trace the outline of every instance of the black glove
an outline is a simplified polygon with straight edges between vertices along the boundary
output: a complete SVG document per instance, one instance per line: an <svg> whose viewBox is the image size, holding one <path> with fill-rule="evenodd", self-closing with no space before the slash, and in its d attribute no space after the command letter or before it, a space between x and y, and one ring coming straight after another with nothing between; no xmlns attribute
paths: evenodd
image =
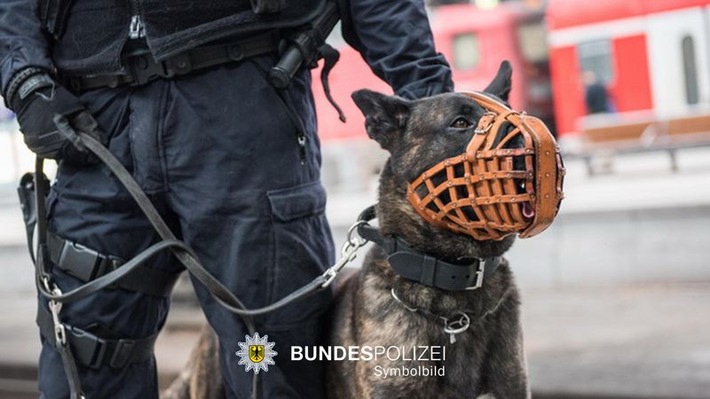
<svg viewBox="0 0 710 399"><path fill-rule="evenodd" d="M80 149L73 145L67 137L59 132L54 121L56 114L67 118L72 128L78 132L87 133L106 146L107 140L105 134L99 130L97 122L80 102L78 98L55 81L47 73L39 73L29 77L19 84L16 93L12 96L11 107L16 113L20 128L24 135L24 141L28 148L42 158L61 160L69 164L80 166L93 164L99 162L96 157L85 149Z"/></svg>

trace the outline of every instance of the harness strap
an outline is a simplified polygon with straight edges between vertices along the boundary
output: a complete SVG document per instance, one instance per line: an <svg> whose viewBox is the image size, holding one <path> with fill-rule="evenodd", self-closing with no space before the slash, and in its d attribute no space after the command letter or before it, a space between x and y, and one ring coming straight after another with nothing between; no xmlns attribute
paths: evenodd
<svg viewBox="0 0 710 399"><path fill-rule="evenodd" d="M112 256L103 254L79 244L65 239L51 232L47 232L47 238L49 253L49 259L60 269L84 282L94 280L111 272L125 263L122 259ZM144 265L140 265L109 288L118 288L145 293L152 296L165 297L169 296L180 273L172 273L160 270Z"/></svg>
<svg viewBox="0 0 710 399"><path fill-rule="evenodd" d="M154 345L158 335L155 334L145 338L135 339L112 339L102 338L79 328L63 324L65 329L67 342L70 350L65 352L72 354L76 362L84 366L94 369L106 366L119 369L125 367L130 364L145 361L152 357ZM42 336L58 349L65 345L57 344L54 332L54 323L50 312L41 305L38 306L37 321Z"/></svg>
<svg viewBox="0 0 710 399"><path fill-rule="evenodd" d="M470 263L456 264L438 258L412 249L401 237L385 236L376 228L366 223L361 223L358 227L358 233L364 238L377 244L383 248L388 255L388 260L393 270L399 275L407 279L415 281L425 285L452 291L473 290L481 287L484 280L495 272L502 261L502 257L498 256L486 258L473 258ZM358 218L359 221L368 221L376 218L375 206L370 206L362 212Z"/></svg>

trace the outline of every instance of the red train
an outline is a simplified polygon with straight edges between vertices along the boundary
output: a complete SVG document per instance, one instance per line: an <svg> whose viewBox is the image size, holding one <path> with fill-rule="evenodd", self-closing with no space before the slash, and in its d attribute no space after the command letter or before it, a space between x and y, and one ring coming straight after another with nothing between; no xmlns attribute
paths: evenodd
<svg viewBox="0 0 710 399"><path fill-rule="evenodd" d="M501 60L506 59L511 61L514 73L511 100L513 106L552 121L552 109L547 45L545 37L544 12L539 8L527 7L518 2L504 2L499 6L489 10L482 10L468 4L440 6L431 10L430 17L437 50L446 55L452 67L454 80L458 90L483 89L496 73ZM346 125L340 122L335 111L327 101L318 81L319 70L313 74L320 135L323 141L359 138L365 139L362 116L350 98L352 92L361 88L370 88L391 94L389 87L374 76L357 52L343 44L337 47L342 55L340 61L330 74L330 85L334 98L342 107L348 119Z"/></svg>
<svg viewBox="0 0 710 399"><path fill-rule="evenodd" d="M580 73L590 69L607 87L614 111L624 114L643 114L646 118L665 119L680 118L689 114L708 111L710 104L710 0L596 0L549 0L547 8L548 36L555 116L558 130L562 136L574 134L580 127L580 118L586 114Z"/></svg>

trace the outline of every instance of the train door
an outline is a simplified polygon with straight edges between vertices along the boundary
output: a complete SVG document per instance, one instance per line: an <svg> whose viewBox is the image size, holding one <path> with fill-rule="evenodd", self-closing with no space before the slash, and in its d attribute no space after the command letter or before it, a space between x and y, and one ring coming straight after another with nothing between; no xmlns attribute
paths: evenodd
<svg viewBox="0 0 710 399"><path fill-rule="evenodd" d="M710 7L696 7L677 11L665 12L649 15L647 41L649 52L651 82L654 107L658 117L672 116L685 113L688 109L710 104L709 47L708 14Z"/></svg>

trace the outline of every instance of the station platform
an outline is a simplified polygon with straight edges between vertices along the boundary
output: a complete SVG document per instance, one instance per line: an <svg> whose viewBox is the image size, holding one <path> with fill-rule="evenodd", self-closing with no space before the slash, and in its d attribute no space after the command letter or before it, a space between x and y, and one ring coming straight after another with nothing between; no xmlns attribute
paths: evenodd
<svg viewBox="0 0 710 399"><path fill-rule="evenodd" d="M710 185L710 151L691 149L679 155L680 171L672 172L661 154L616 159L611 173L588 177L583 163L569 162L566 186L567 198L558 219L548 231L529 240L519 240L507 255L521 289L524 336L533 395L537 399L710 399ZM32 271L24 241L21 219L12 186L0 184L0 291L0 389L0 398L18 399L36 397L36 365L39 348L38 332L34 324L35 304ZM163 387L182 369L204 320L199 310L184 303L176 303L155 349ZM374 190L330 194L328 214L336 241L342 243L346 231L361 209L377 199Z"/></svg>

